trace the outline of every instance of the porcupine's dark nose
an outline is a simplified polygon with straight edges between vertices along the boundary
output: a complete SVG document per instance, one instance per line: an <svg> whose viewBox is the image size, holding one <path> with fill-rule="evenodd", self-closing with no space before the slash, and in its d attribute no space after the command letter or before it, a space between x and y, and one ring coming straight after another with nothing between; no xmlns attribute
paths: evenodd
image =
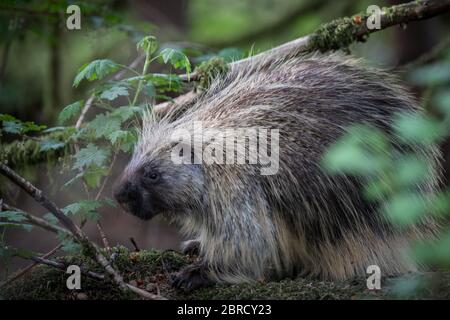
<svg viewBox="0 0 450 320"><path fill-rule="evenodd" d="M139 216L140 209L142 204L141 194L140 194L138 186L137 186L130 181L122 181L116 185L113 191L113 195L116 200L124 210L135 215Z"/></svg>

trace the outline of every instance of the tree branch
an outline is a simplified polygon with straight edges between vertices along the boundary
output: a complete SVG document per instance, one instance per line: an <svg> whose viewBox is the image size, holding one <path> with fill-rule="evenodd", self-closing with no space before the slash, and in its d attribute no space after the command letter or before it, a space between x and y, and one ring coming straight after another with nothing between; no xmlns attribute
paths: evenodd
<svg viewBox="0 0 450 320"><path fill-rule="evenodd" d="M159 300L164 298L158 295L153 294L124 282L122 276L114 269L110 263L94 244L90 241L79 227L70 219L66 216L64 214L58 206L43 194L41 190L37 189L34 185L19 175L3 163L0 163L0 173L7 177L15 184L21 188L36 200L40 204L51 212L67 230L69 230L73 237L83 248L83 253L97 261L112 277L115 282L123 289L128 289L147 299Z"/></svg>
<svg viewBox="0 0 450 320"><path fill-rule="evenodd" d="M2 283L0 285L0 289L15 281L26 274L30 271L37 265L39 264L38 262L34 262L32 263L26 267L20 270L14 274ZM57 251L62 247L62 244L60 244L54 248L50 251L43 255L41 258L47 258L54 254Z"/></svg>
<svg viewBox="0 0 450 320"><path fill-rule="evenodd" d="M0 212L4 209L8 211L14 211L19 213L25 217L29 223L33 224L46 230L55 233L59 233L68 234L67 230L58 226L50 224L50 223L43 219L37 217L20 209L16 208L5 203L0 201Z"/></svg>
<svg viewBox="0 0 450 320"><path fill-rule="evenodd" d="M351 18L341 18L321 26L313 33L286 43L256 55L230 63L229 67L238 67L251 61L255 62L270 56L283 58L309 52L318 51L322 52L346 48L351 44L358 41L365 41L370 34L397 25L403 25L415 21L424 20L450 11L450 0L419 0L403 4L392 6L383 10L380 17L380 29L368 29L366 20L370 17L365 13L361 13L356 15ZM179 106L196 98L197 94L191 91L186 94L180 96L169 102L165 102L154 106L154 110L160 114L165 114L170 110ZM198 80L198 74L194 71L190 76L191 81ZM182 80L187 79L187 75L181 75Z"/></svg>
<svg viewBox="0 0 450 320"><path fill-rule="evenodd" d="M88 112L91 108L95 99L95 95L93 93L88 99L85 104L77 121L75 127L77 130L80 129ZM143 60L144 56L140 55L125 69L121 70L121 71L114 75L113 80L117 80L121 79L128 70L134 68ZM96 225L105 248L108 250L109 246L109 242L105 233L101 225L100 221L96 221ZM96 201L101 194L106 184L107 179L106 177L95 199ZM83 180L83 186L89 197L89 190L85 182ZM79 144L76 142L75 147L76 152L80 151L79 150ZM115 160L115 155L110 167L109 172L114 164Z"/></svg>
<svg viewBox="0 0 450 320"><path fill-rule="evenodd" d="M38 264L43 264L54 268L59 269L65 272L67 269L68 265L57 261L47 259L47 258L35 256L21 255L17 255L22 258L33 261ZM80 268L81 273L91 278L98 280L104 280L105 276L102 274Z"/></svg>

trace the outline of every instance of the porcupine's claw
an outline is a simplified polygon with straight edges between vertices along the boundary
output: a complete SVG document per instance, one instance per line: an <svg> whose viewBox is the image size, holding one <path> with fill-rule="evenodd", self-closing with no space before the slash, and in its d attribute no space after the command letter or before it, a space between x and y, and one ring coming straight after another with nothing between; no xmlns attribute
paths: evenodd
<svg viewBox="0 0 450 320"><path fill-rule="evenodd" d="M187 292L203 287L211 286L214 282L208 277L205 266L202 264L196 263L186 267L182 270L176 275L172 277L172 286L177 289Z"/></svg>

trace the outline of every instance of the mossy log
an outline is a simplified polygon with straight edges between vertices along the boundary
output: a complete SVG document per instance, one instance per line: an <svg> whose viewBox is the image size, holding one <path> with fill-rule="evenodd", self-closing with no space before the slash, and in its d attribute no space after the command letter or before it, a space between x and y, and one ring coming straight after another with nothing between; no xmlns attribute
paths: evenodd
<svg viewBox="0 0 450 320"><path fill-rule="evenodd" d="M122 246L112 249L114 263L123 275L125 281L154 293L160 292L161 295L169 299L232 299L299 299L303 300L318 299L380 299L403 298L437 298L446 299L450 298L450 276L446 274L439 274L438 287L429 284L436 283L435 274L410 275L408 281L391 278L382 279L382 285L380 290L368 290L365 278L334 282L305 278L287 279L277 282L262 282L250 284L226 285L222 284L196 290L188 293L175 290L170 286L170 277L196 258L173 251L160 251L152 250L148 251L132 252ZM61 270L46 266L38 266L31 272L0 290L0 298L5 299L62 299L66 300L89 299L114 300L129 299L140 299L135 294L121 290L112 281L104 280L95 280L82 276L81 285L81 290L69 290L66 286L67 274ZM75 264L85 269L102 273L102 268L80 256L66 256L57 259L67 265ZM426 280L427 286L417 286L417 279ZM420 290L405 290L415 285Z"/></svg>
<svg viewBox="0 0 450 320"><path fill-rule="evenodd" d="M74 141L69 137L76 131L71 126L60 130L42 135L34 139L29 138L19 139L9 143L3 143L0 147L0 161L6 163L13 168L19 168L45 162L48 164L52 164L69 155L73 148ZM46 141L51 141L64 143L64 145L55 149L51 148L44 149L42 143Z"/></svg>

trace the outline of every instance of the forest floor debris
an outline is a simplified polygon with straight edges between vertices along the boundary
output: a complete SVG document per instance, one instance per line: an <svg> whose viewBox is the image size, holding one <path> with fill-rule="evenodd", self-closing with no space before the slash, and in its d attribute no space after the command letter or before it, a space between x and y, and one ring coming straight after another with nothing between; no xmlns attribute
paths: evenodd
<svg viewBox="0 0 450 320"><path fill-rule="evenodd" d="M213 287L199 289L189 293L174 290L170 285L170 277L196 258L192 256L186 256L171 250L167 251L145 250L137 252L130 251L124 247L114 247L112 251L114 264L123 275L125 280L131 284L155 294L160 294L169 299L299 299L303 300L316 299L426 299L434 298L439 299L450 299L450 273L437 273L411 274L401 278L382 278L381 290L368 290L366 278L359 278L347 281L339 281L335 282L304 278L286 279L277 282L231 285L217 285ZM54 299L75 300L98 299L106 300L139 299L137 295L119 289L117 285L111 281L103 281L82 277L81 290L70 290L65 286L68 275L60 270L45 266L39 266L27 275L3 288L0 292L0 299ZM102 272L102 267L79 256L61 256L58 260L68 265L73 264L92 271Z"/></svg>

